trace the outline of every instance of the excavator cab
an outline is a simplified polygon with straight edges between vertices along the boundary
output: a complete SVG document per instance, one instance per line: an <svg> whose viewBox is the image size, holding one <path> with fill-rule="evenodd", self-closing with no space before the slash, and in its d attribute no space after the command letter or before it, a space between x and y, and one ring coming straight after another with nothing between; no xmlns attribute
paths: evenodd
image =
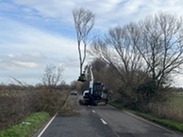
<svg viewBox="0 0 183 137"><path fill-rule="evenodd" d="M93 96L97 99L101 99L102 92L103 88L103 84L99 82L95 82L93 85Z"/></svg>

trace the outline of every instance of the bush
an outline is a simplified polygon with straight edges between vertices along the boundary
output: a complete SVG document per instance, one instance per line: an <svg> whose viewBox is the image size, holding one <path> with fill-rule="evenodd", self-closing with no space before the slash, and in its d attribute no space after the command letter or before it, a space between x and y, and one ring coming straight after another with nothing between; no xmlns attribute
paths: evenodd
<svg viewBox="0 0 183 137"><path fill-rule="evenodd" d="M1 129L5 128L14 123L19 121L20 120L25 117L25 115L29 114L29 113L37 111L37 107L35 103L36 103L37 98L36 93L32 91L33 92L22 90L6 90L8 89L1 91L0 92L0 128Z"/></svg>
<svg viewBox="0 0 183 137"><path fill-rule="evenodd" d="M40 108L41 110L49 112L50 114L54 114L59 111L60 111L61 108L65 103L69 95L68 92L61 92L58 90L51 90L51 91L45 88L44 88L39 92L40 100Z"/></svg>

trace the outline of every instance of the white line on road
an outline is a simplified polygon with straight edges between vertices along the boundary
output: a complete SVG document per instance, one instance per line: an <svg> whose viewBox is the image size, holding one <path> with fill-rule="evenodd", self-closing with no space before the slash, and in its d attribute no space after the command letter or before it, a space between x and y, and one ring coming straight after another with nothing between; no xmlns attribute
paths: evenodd
<svg viewBox="0 0 183 137"><path fill-rule="evenodd" d="M57 113L51 118L51 119L48 123L40 133L37 137L41 137L42 135L51 123L54 119L56 117Z"/></svg>
<svg viewBox="0 0 183 137"><path fill-rule="evenodd" d="M93 113L96 113L95 110L92 110Z"/></svg>
<svg viewBox="0 0 183 137"><path fill-rule="evenodd" d="M101 118L102 123L106 125L108 123L102 119Z"/></svg>

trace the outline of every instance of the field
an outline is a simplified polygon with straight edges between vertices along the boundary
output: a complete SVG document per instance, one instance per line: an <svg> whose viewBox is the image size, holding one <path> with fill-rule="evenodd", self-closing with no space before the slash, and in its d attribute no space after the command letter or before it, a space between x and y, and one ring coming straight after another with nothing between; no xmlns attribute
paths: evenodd
<svg viewBox="0 0 183 137"><path fill-rule="evenodd" d="M183 92L177 92L179 93L174 93L172 97L170 97L170 100L174 106L179 107L183 112Z"/></svg>
<svg viewBox="0 0 183 137"><path fill-rule="evenodd" d="M179 121L183 121L183 93L181 92L172 92L174 93L170 93L167 97L167 101L166 102L150 103L148 106L148 108L153 115L159 117L157 118L162 118L174 120Z"/></svg>

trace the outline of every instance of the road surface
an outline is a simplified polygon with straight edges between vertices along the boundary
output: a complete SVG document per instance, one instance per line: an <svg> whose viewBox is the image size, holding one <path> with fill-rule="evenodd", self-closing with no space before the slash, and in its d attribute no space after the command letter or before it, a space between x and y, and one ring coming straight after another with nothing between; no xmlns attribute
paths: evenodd
<svg viewBox="0 0 183 137"><path fill-rule="evenodd" d="M72 116L56 116L50 124L45 130L42 134L38 133L34 136L45 137L183 137L180 133L176 133L167 129L147 121L130 113L125 111L121 111L110 106L98 105L100 106L79 106L80 114Z"/></svg>

